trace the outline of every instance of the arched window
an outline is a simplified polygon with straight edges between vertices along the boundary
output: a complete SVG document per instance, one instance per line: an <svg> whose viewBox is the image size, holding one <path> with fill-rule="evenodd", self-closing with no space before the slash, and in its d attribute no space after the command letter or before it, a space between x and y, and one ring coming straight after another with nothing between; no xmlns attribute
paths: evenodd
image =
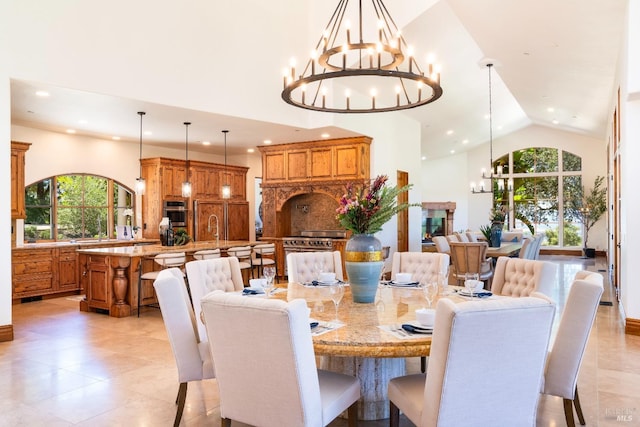
<svg viewBox="0 0 640 427"><path fill-rule="evenodd" d="M25 239L29 241L55 241L82 239L116 238L116 225L131 225L131 217L133 213L134 194L131 189L111 179L99 176L84 174L70 174L51 177L29 185L25 189L26 218L24 228Z"/></svg>
<svg viewBox="0 0 640 427"><path fill-rule="evenodd" d="M569 152L552 148L534 147L514 151L496 160L492 165L505 181L499 188L496 181L494 185L494 206L506 205L509 209L509 227L527 229L532 233L545 233L547 237L545 245L564 247L577 247L582 245L583 237L583 228L580 223L575 223L574 209L569 208L576 204L574 199L582 194L582 168L581 157ZM506 191L510 186L513 191Z"/></svg>

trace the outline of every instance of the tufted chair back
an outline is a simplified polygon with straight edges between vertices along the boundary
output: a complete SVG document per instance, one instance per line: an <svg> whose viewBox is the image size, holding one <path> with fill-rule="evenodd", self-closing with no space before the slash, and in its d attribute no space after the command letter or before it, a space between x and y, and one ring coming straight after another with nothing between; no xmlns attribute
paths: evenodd
<svg viewBox="0 0 640 427"><path fill-rule="evenodd" d="M585 425L584 416L580 405L577 384L581 364L603 291L603 278L601 274L587 271L578 271L569 291L559 324L554 343L548 357L545 371L543 393L563 398L565 417L568 426L574 426L573 408L575 407L580 424Z"/></svg>
<svg viewBox="0 0 640 427"><path fill-rule="evenodd" d="M446 237L442 236L435 236L431 239L435 245L437 252L442 253L450 254L450 247L449 242Z"/></svg>
<svg viewBox="0 0 640 427"><path fill-rule="evenodd" d="M317 275L319 271L326 272L335 272L337 280L343 280L343 276L341 256L339 251L318 251L316 252L305 252L289 253L287 256L287 274L289 283L308 283L317 279Z"/></svg>
<svg viewBox="0 0 640 427"><path fill-rule="evenodd" d="M395 252L393 256L392 263L391 280L395 279L395 275L400 272L405 273L412 273L414 280L420 282L423 280L437 282L438 274L440 273L445 274L449 264L449 255L441 253L425 252Z"/></svg>
<svg viewBox="0 0 640 427"><path fill-rule="evenodd" d="M305 300L297 299L287 302L273 298L247 298L232 293L212 292L202 300L203 311L206 322L211 353L215 364L220 401L221 426L231 426L231 420L250 425L266 427L296 426L301 427L318 427L327 425L349 407L349 425L356 425L357 403L360 396L360 382L356 377L317 369L309 321L309 309Z"/></svg>
<svg viewBox="0 0 640 427"><path fill-rule="evenodd" d="M191 261L186 264L186 269L193 305L197 319L201 319L201 299L207 294L215 290L221 290L226 292L237 291L241 291L244 287L243 281L238 259L234 257L223 257L210 259ZM203 341L206 337L206 331L203 323L198 321L199 336Z"/></svg>
<svg viewBox="0 0 640 427"><path fill-rule="evenodd" d="M533 260L505 257L499 257L495 267L493 280L491 290L494 294L518 297L523 297L528 296L533 292L539 292L550 297L557 280L557 265L546 261Z"/></svg>

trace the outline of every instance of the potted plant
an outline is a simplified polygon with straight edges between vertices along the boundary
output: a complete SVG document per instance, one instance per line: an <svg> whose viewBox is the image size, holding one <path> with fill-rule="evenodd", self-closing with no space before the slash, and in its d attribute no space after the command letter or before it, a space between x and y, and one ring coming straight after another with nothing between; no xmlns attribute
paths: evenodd
<svg viewBox="0 0 640 427"><path fill-rule="evenodd" d="M570 214L580 220L584 228L583 252L585 256L591 258L595 257L595 248L589 248L588 243L589 231L600 219L607 209L606 197L607 195L606 186L604 186L604 177L596 176L593 187L586 193L583 186L571 198L568 205L569 206Z"/></svg>
<svg viewBox="0 0 640 427"><path fill-rule="evenodd" d="M374 301L383 265L382 244L373 234L382 230L383 225L399 212L413 206L422 206L419 204L397 203L397 196L411 188L411 184L401 187L389 187L385 184L389 178L385 175L380 175L368 184L356 185L349 183L346 187L346 193L339 199L339 206L336 210L336 218L343 227L353 233L345 248L345 266L350 284L354 302L370 303Z"/></svg>

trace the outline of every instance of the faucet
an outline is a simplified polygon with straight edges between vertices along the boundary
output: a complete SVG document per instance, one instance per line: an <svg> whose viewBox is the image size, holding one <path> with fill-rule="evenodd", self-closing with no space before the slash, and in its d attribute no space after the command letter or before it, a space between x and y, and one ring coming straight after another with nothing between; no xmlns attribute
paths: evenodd
<svg viewBox="0 0 640 427"><path fill-rule="evenodd" d="M215 218L215 222L216 228L214 236L216 240L216 244L220 243L219 242L219 218L214 214L210 214L208 218L208 224L207 229L208 233L212 233L211 220L212 217Z"/></svg>

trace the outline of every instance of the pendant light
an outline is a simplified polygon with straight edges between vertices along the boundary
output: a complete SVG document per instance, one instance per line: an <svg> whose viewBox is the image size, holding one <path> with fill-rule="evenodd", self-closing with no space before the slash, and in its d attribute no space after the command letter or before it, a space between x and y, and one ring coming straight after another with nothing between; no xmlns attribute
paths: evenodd
<svg viewBox="0 0 640 427"><path fill-rule="evenodd" d="M227 164L227 134L230 130L222 130L224 137L224 179L222 187L222 199L229 199L231 196L231 188L228 183Z"/></svg>
<svg viewBox="0 0 640 427"><path fill-rule="evenodd" d="M505 188L505 179L502 174L502 167L498 166L496 168L496 173L493 172L493 134L492 99L492 89L491 70L494 64L492 63L487 63L486 66L488 70L489 107L489 159L490 173L487 174L487 170L484 168L481 169L481 180L478 188L474 182L470 182L471 192L474 194L494 193L494 181L496 181L497 191L504 192ZM507 179L507 191L510 192L513 190L513 184L511 179ZM488 190L485 186L485 179L489 180L490 187Z"/></svg>
<svg viewBox="0 0 640 427"><path fill-rule="evenodd" d="M187 198L191 197L192 190L192 186L189 180L190 170L189 166L188 151L188 126L192 123L188 122L184 122L186 132L185 141L185 180L182 184L182 197Z"/></svg>
<svg viewBox="0 0 640 427"><path fill-rule="evenodd" d="M142 176L142 166L141 162L142 158L142 136L143 132L142 123L143 117L146 113L141 111L137 113L140 117L140 130L139 153L139 165L140 169L139 172L139 176L136 180L135 190L137 195L144 195L146 186L145 180Z"/></svg>

